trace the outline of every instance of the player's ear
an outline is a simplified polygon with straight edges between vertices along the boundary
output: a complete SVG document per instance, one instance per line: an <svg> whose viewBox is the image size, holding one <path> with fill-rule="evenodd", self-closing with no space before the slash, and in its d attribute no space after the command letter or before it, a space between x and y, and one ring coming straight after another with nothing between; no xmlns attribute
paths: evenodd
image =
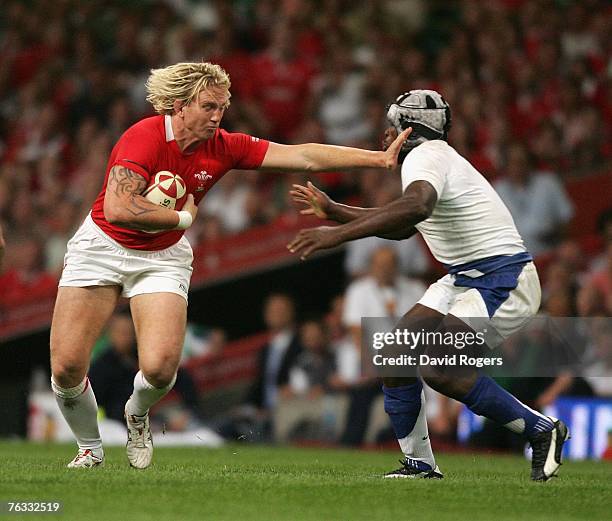
<svg viewBox="0 0 612 521"><path fill-rule="evenodd" d="M175 100L173 104L173 109L175 114L179 114L181 113L184 106L184 103L180 100Z"/></svg>

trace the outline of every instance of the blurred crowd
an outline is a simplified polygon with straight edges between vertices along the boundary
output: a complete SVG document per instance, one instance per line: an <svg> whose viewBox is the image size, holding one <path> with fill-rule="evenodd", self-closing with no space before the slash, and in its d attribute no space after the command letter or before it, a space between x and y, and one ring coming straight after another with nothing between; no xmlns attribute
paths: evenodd
<svg viewBox="0 0 612 521"><path fill-rule="evenodd" d="M145 101L144 82L150 69L179 61L211 60L224 66L232 78L232 105L225 115L224 127L287 143L316 141L378 149L385 104L410 88L434 88L443 93L453 109L452 144L494 182L512 210L529 249L537 255L561 241L565 225L575 212L562 188L564 179L610 170L612 113L611 8L605 1L510 0L443 2L416 0L324 0L148 1L124 2L60 0L6 0L0 14L0 223L9 244L0 281L8 295L53 284L61 266L66 242L85 215L101 186L110 147L129 125L152 111ZM286 189L303 176L242 173L229 173L205 199L198 222L188 233L194 244L270 222L291 209ZM364 205L380 205L398 195L398 179L375 170L357 173L338 172L317 176L317 180L333 197L360 199ZM364 246L354 255L352 271L364 271ZM404 259L414 272L426 270L419 262Z"/></svg>

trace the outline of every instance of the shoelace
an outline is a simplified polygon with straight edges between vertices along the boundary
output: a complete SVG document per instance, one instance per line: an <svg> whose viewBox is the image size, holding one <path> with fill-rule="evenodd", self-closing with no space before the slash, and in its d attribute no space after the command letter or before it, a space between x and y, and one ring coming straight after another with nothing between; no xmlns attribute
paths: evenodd
<svg viewBox="0 0 612 521"><path fill-rule="evenodd" d="M84 450L86 451L80 452L79 452L73 461L76 463L85 458L89 455L91 456L93 455L91 451L88 449Z"/></svg>
<svg viewBox="0 0 612 521"><path fill-rule="evenodd" d="M401 460L402 459L398 460L402 466L400 470L404 469L411 472L420 472L424 471L424 470L418 467L418 463L415 461L407 459Z"/></svg>
<svg viewBox="0 0 612 521"><path fill-rule="evenodd" d="M144 432L145 432L145 419L138 421L133 421L135 417L134 415L131 416L132 420L132 424L128 430L128 435L130 442L136 440L136 444L137 448L146 448ZM134 439L133 440L132 435L134 435Z"/></svg>

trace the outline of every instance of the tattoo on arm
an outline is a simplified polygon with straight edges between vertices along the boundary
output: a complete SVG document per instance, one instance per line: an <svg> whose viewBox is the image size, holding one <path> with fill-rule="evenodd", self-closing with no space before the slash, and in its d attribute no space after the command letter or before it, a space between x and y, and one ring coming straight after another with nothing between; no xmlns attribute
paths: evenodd
<svg viewBox="0 0 612 521"><path fill-rule="evenodd" d="M133 193L130 197L129 204L127 210L134 215L137 216L155 211L160 207L143 199L142 196L139 200Z"/></svg>
<svg viewBox="0 0 612 521"><path fill-rule="evenodd" d="M136 194L138 195L143 192L146 185L146 180L140 175L122 166L116 166L111 169L108 185L110 190L111 186L116 195L120 197L124 196L126 194Z"/></svg>
<svg viewBox="0 0 612 521"><path fill-rule="evenodd" d="M126 209L131 213L136 216L155 211L159 207L142 198L141 194L145 189L147 182L142 176L122 166L116 166L111 169L108 184L108 190L112 190L115 195L123 199L127 196L128 205Z"/></svg>

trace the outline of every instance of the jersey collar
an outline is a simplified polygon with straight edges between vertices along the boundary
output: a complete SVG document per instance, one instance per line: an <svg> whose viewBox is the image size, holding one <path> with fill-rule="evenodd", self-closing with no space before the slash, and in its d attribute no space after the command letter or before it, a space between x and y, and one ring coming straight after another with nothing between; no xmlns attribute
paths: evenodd
<svg viewBox="0 0 612 521"><path fill-rule="evenodd" d="M172 127L171 121L171 117L170 115L166 115L164 116L164 120L165 132L166 142L174 141L175 139Z"/></svg>

